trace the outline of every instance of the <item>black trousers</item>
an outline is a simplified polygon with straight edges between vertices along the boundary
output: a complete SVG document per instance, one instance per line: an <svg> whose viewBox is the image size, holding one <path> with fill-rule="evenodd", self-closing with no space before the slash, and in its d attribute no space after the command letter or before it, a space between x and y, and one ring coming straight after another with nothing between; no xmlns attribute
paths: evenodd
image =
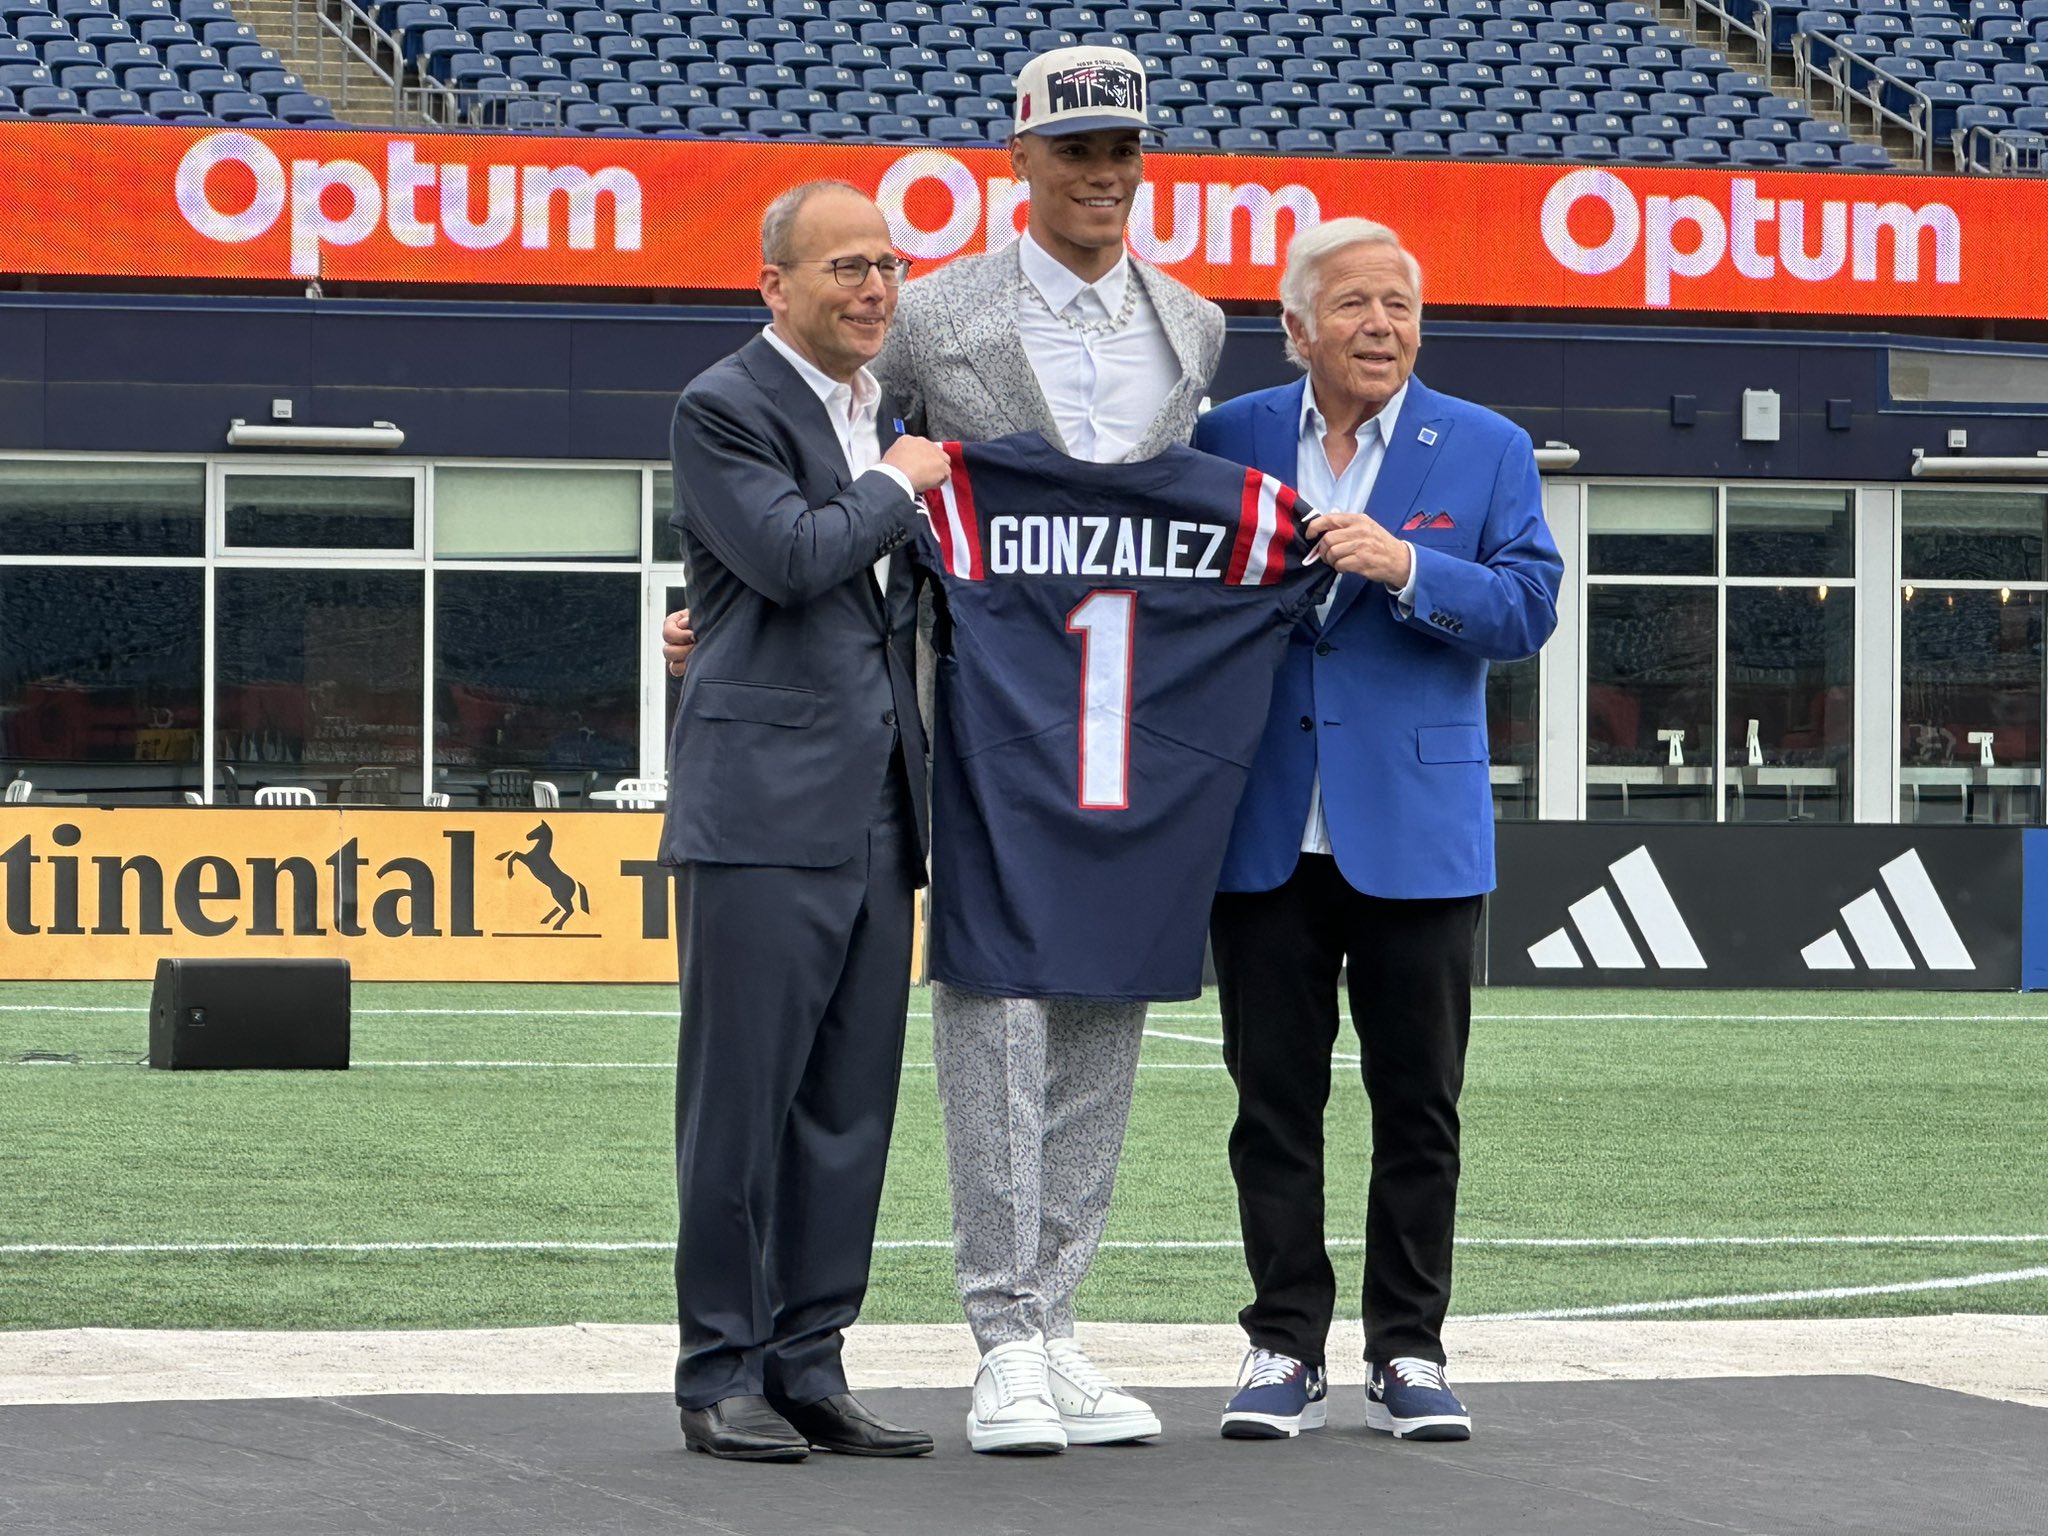
<svg viewBox="0 0 2048 1536"><path fill-rule="evenodd" d="M1320 1366L1335 1306L1335 1278L1325 1244L1323 1113L1329 1097L1340 970L1348 963L1348 992L1373 1130L1362 1306L1368 1359L1418 1356L1444 1362L1440 1334L1450 1295L1460 1129L1458 1106L1469 1034L1472 960L1481 897L1397 901L1361 895L1344 881L1332 856L1304 854L1288 882L1270 892L1218 894L1212 910L1212 944L1220 991L1224 1058L1240 1099L1229 1148L1254 1299L1239 1315L1251 1343Z"/></svg>
<svg viewBox="0 0 2048 1536"><path fill-rule="evenodd" d="M839 1358L842 1330L856 1319L865 1293L903 1054L918 847L901 784L893 784L861 856L829 869L687 864L676 875L681 1004L677 1083L678 1303L681 1339L675 1390L678 1403L696 1409L735 1395L763 1394L781 1403L806 1404L847 1389Z"/></svg>

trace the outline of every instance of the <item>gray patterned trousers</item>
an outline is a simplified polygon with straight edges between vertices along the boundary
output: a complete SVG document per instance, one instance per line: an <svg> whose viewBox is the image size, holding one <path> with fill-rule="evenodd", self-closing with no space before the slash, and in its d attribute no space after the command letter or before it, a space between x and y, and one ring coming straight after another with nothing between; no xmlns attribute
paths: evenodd
<svg viewBox="0 0 2048 1536"><path fill-rule="evenodd" d="M937 983L933 987L934 1058L947 1148L958 1286L968 1323L982 1352L1041 1332L1049 1339L1073 1336L1073 1295L1091 1265L1104 1227L1128 1117L1146 1010L1145 1003L1001 998Z"/></svg>

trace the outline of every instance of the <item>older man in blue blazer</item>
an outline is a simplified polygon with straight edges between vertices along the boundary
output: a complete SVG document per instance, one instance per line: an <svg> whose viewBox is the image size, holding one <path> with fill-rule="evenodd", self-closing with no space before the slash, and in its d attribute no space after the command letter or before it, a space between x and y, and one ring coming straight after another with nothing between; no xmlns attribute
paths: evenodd
<svg viewBox="0 0 2048 1536"><path fill-rule="evenodd" d="M1422 273L1389 228L1347 217L1305 232L1292 243L1280 291L1289 352L1308 378L1230 401L1202 417L1193 445L1288 480L1319 513L1317 555L1342 573L1322 608L1293 633L1262 742L1233 831L1211 920L1227 1063L1240 1099L1229 1147L1254 1298L1239 1316L1251 1344L1222 1424L1226 1437L1287 1437L1326 1420L1325 1349L1336 1285L1324 1240L1323 1123L1343 972L1373 1121L1363 1293L1369 1427L1411 1439L1468 1439L1471 1417L1446 1381L1441 1331L1450 1292L1460 1130L1458 1107L1469 1031L1472 957L1482 898L1495 882L1484 695L1488 662L1533 654L1554 630L1562 563L1545 523L1529 436L1493 411L1433 391L1412 374L1420 339Z"/></svg>

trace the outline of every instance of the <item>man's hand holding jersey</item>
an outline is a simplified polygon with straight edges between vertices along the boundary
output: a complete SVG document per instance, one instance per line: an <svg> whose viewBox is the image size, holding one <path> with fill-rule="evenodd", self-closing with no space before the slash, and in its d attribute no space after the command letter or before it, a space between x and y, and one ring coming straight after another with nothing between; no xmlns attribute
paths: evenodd
<svg viewBox="0 0 2048 1536"><path fill-rule="evenodd" d="M1414 556L1411 546L1391 533L1367 513L1315 513L1303 529L1303 536L1315 544L1304 563L1322 562L1338 572L1360 575L1398 593L1406 586L1412 573Z"/></svg>

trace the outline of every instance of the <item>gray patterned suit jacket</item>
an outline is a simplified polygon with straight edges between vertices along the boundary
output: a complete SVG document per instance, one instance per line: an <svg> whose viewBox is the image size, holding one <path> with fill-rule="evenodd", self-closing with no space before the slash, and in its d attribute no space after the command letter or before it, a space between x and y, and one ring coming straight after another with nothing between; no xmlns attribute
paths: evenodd
<svg viewBox="0 0 2048 1536"><path fill-rule="evenodd" d="M1016 318L1025 283L1016 241L999 250L951 262L934 274L906 284L885 348L873 369L887 394L904 405L907 430L937 440L981 441L1034 429L1062 451L1067 451L1019 339ZM1130 459L1142 461L1189 439L1221 349L1225 329L1222 311L1167 274L1133 258L1130 264L1159 317L1167 339L1181 366L1181 376Z"/></svg>

